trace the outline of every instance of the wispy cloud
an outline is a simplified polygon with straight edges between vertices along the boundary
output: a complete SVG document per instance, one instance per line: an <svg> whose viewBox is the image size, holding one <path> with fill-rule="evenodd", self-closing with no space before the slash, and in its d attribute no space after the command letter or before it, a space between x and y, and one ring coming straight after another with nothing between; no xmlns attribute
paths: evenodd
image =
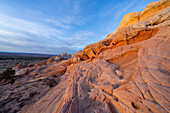
<svg viewBox="0 0 170 113"><path fill-rule="evenodd" d="M68 37L63 40L66 42L68 42L68 45L72 46L72 47L81 49L87 45L92 43L96 42L101 39L105 37L100 36L100 35L93 32L85 31L80 31L73 34L73 35Z"/></svg>
<svg viewBox="0 0 170 113"><path fill-rule="evenodd" d="M47 49L52 47L54 49L53 52L56 50L54 48L60 47L60 51L63 45L62 45L67 43L63 42L61 38L60 38L63 32L62 30L58 30L43 24L24 20L12 17L5 15L0 14L0 25L1 23L0 32L0 39L1 45L0 50L5 52L6 48L5 49L2 43L6 44L9 46L8 48L13 46L13 48L19 47L23 47L23 50L27 48L27 50L33 48L31 49L39 48L39 50L43 48L41 47L47 48ZM45 49L42 50L45 51ZM39 52L38 50L37 52Z"/></svg>
<svg viewBox="0 0 170 113"><path fill-rule="evenodd" d="M21 19L1 14L0 15L0 25L1 23L0 32L0 50L3 51L11 51L15 50L15 52L20 51L35 52L39 52L43 53L45 52L50 53L57 53L57 54L65 52L73 53L80 49L81 49L85 46L90 43L89 38L92 37L95 39L97 36L95 33L86 31L77 32L73 33L70 35L66 35L65 36L66 30L70 29L71 26L62 24L59 22L51 20L46 20L46 21L54 23L56 25L55 28L49 26L45 24L33 22L34 21L28 21ZM57 29L56 26L57 26L64 29Z"/></svg>
<svg viewBox="0 0 170 113"><path fill-rule="evenodd" d="M0 15L0 22L1 26L3 26L13 29L20 31L27 32L34 34L40 34L44 36L48 36L53 35L57 33L58 34L62 32L60 31L55 29L47 26L40 23L32 22L21 19L16 18L9 16L1 14Z"/></svg>
<svg viewBox="0 0 170 113"><path fill-rule="evenodd" d="M60 28L62 28L68 30L72 27L71 26L63 23L59 21L52 19L45 19L44 21L51 23Z"/></svg>

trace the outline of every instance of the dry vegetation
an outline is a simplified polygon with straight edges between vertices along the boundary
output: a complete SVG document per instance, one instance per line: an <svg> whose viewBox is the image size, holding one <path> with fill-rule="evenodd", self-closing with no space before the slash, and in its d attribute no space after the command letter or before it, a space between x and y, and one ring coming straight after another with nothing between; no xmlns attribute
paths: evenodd
<svg viewBox="0 0 170 113"><path fill-rule="evenodd" d="M31 57L17 56L0 56L0 73L2 73L5 69L15 67L17 65L32 65L37 64L44 60L46 60L50 57Z"/></svg>

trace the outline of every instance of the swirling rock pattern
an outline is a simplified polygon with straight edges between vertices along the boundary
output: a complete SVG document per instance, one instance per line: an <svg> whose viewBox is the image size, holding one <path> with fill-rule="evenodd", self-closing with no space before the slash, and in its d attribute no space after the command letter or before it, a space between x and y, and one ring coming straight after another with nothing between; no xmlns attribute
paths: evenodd
<svg viewBox="0 0 170 113"><path fill-rule="evenodd" d="M127 112L149 112L168 113L170 110L170 97L170 87L170 70L169 72L170 64L170 54L169 47L170 39L169 34L170 26L158 28L158 31L155 36L147 40L138 43L127 45L120 46L114 49L109 49L105 51L97 58L96 58L90 62L86 61L83 61L74 65L70 72L66 72L62 77L62 79L59 84L42 99L34 105L29 108L26 112L31 113L32 111L37 112L59 112L63 113L67 112L71 113L83 113L98 112L107 113L118 112L122 113Z"/></svg>
<svg viewBox="0 0 170 113"><path fill-rule="evenodd" d="M160 0L159 2L155 2L151 4L144 9L145 13L141 14L145 17L149 7L155 4L159 12L155 13L148 19L123 28L114 35L109 35L108 38L87 46L81 51L79 51L71 57L68 65L64 65L66 70L60 78L60 82L41 99L32 105L23 108L21 113L41 113L39 112L48 113L117 113L139 113L143 112L148 113L170 113L170 51L170 21L170 7L166 6L169 4L169 0ZM164 5L160 5L161 2Z"/></svg>

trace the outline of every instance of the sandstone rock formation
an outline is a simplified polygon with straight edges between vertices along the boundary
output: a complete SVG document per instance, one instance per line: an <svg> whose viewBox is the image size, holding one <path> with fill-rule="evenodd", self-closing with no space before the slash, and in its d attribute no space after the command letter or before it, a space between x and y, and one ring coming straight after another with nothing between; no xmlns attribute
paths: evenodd
<svg viewBox="0 0 170 113"><path fill-rule="evenodd" d="M145 21L129 26L125 27L117 32L114 36L110 35L109 38L104 39L96 43L92 44L89 45L84 48L83 51L79 51L75 54L72 56L71 61L73 63L83 61L87 59L92 59L98 57L100 53L108 49L112 49L117 47L118 46L124 45L128 44L127 45L143 41L144 40L148 39L154 36L158 30L158 27L165 26L169 26L170 24L170 7L166 7L168 8L163 9L156 14L151 18Z"/></svg>
<svg viewBox="0 0 170 113"><path fill-rule="evenodd" d="M48 59L47 61L44 61L39 64L33 65L17 65L14 69L16 70L16 74L14 77L15 81L16 82L12 85L7 82L9 81L5 82L0 81L0 113L15 113L21 110L22 107L30 105L34 103L44 96L50 89L58 84L60 80L60 76L65 73L66 69L67 66L70 65L68 58L72 57L71 56L70 54L63 54Z"/></svg>
<svg viewBox="0 0 170 113"><path fill-rule="evenodd" d="M111 33L107 36L105 37L108 38L110 37L108 36L112 36L120 30L125 27L131 25L133 25L139 22L145 21L151 18L156 14L158 13L163 9L169 6L170 6L170 1L168 0L158 0L160 1L153 2L149 4L145 7L143 11L139 12L131 12L125 15L122 19L119 25L116 30L112 33Z"/></svg>
<svg viewBox="0 0 170 113"><path fill-rule="evenodd" d="M61 60L55 60L56 58L52 58L46 61L31 67L16 69L19 74L27 74L32 76L31 80L41 79L54 74L60 77L60 82L42 98L31 105L24 106L21 111L23 113L91 113L142 113L140 112L149 113L170 113L170 49L170 11L169 0L159 0L161 1L149 4L140 14L142 21L135 21L129 20L128 24L124 26L113 35L112 34L107 38L87 46L82 50L76 53L68 60L63 59Z"/></svg>
<svg viewBox="0 0 170 113"><path fill-rule="evenodd" d="M37 113L42 112L50 113L48 112L73 113L85 113L98 112L107 113L118 112L123 113L130 112L162 113L166 113L170 112L170 96L169 92L170 80L170 59L170 50L169 52L170 44L170 26L170 12L169 1L162 0L164 1L155 2L148 5L140 15L140 20L136 21L128 20L130 23L124 25L122 29L117 32L114 36L108 38L87 46L82 50L73 55L70 61L71 65L67 67L67 71L61 78L60 84L58 85L39 101L22 112L30 113L33 111ZM153 10L151 6L157 8ZM139 14L135 13L138 17Z"/></svg>
<svg viewBox="0 0 170 113"><path fill-rule="evenodd" d="M169 94L170 78L169 74L170 62L170 51L168 50L170 41L169 26L157 28L155 35L146 40L139 42L119 46L113 49L108 49L104 51L96 58L89 62L88 60L73 64L67 67L68 71L61 77L60 83L44 96L41 100L29 107L21 112L32 113L33 111L36 113L43 112L47 113L52 112L57 113L55 112L66 113L66 112L73 113L92 113L90 112L107 113L117 112L124 113L128 112L133 113L133 112L160 113L167 113L170 111Z"/></svg>

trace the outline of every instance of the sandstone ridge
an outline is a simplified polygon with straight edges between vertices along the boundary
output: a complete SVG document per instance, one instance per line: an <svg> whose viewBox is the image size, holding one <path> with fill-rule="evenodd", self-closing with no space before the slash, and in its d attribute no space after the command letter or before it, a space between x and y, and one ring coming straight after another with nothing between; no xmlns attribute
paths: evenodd
<svg viewBox="0 0 170 113"><path fill-rule="evenodd" d="M151 18L156 14L158 13L163 9L169 6L170 6L170 1L168 0L158 0L160 1L153 2L149 4L145 7L143 11L137 12L131 12L127 14L124 16L123 17L119 25L116 30L112 33L111 33L107 36L105 37L107 38L111 35L113 35L123 28L127 26L135 24L139 22L145 21Z"/></svg>
<svg viewBox="0 0 170 113"><path fill-rule="evenodd" d="M30 79L33 81L40 78L44 78L51 75L55 75L60 77L60 82L38 101L30 105L24 106L21 111L23 113L92 113L142 113L140 112L149 113L166 113L170 112L170 75L170 50L169 52L170 44L170 11L169 0L162 0L149 4L140 14L140 21L133 20L132 24L120 24L120 29L118 29L114 35L111 35L107 38L87 46L82 50L74 54L70 59L52 58L46 61L31 67L21 68L16 69L19 74L27 74L33 77ZM134 14L138 16L138 13Z"/></svg>

